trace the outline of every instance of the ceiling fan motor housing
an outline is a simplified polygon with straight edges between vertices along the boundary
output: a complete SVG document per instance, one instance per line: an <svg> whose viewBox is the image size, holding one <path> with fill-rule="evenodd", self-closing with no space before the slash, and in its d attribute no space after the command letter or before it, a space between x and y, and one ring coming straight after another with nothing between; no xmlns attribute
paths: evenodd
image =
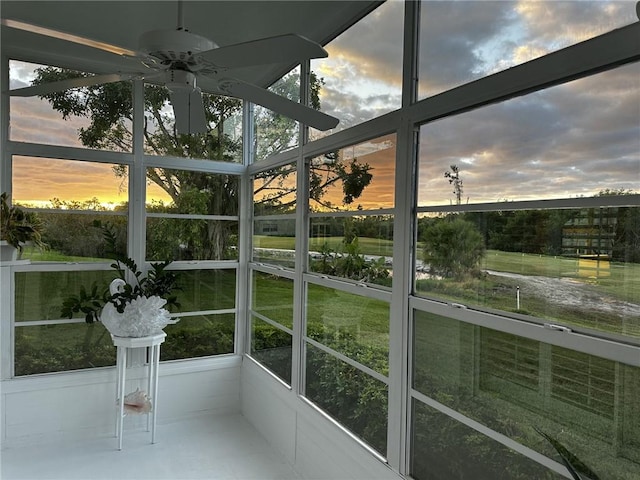
<svg viewBox="0 0 640 480"><path fill-rule="evenodd" d="M172 91L192 91L196 89L196 77L194 73L186 70L174 69L170 69L165 74L165 86Z"/></svg>
<svg viewBox="0 0 640 480"><path fill-rule="evenodd" d="M197 55L202 52L218 48L216 43L206 38L183 29L173 30L164 30L148 31L141 35L139 43L140 49L159 59L164 63L171 64L178 62L182 63L190 69L195 70L202 63Z"/></svg>

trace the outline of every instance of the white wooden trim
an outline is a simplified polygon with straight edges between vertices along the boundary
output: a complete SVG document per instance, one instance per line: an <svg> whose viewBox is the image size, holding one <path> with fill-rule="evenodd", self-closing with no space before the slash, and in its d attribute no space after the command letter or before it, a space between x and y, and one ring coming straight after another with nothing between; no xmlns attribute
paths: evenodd
<svg viewBox="0 0 640 480"><path fill-rule="evenodd" d="M267 158L259 161L248 166L247 171L248 175L255 175L261 172L288 165L296 161L299 155L299 147L293 147L292 149L274 154Z"/></svg>
<svg viewBox="0 0 640 480"><path fill-rule="evenodd" d="M25 142L7 141L7 150L11 155L60 160L85 161L89 161L97 163L103 163L129 165L133 165L133 154L130 152L122 152L98 150L76 147L42 144Z"/></svg>
<svg viewBox="0 0 640 480"><path fill-rule="evenodd" d="M74 371L48 373L18 377L2 382L2 395L32 391L47 390L53 388L62 388L115 382L116 374L115 365ZM242 356L233 354L209 357L167 361L161 362L159 371L160 377L236 367L242 365ZM130 369L133 376L129 378L144 378L147 370L144 366Z"/></svg>
<svg viewBox="0 0 640 480"><path fill-rule="evenodd" d="M361 210L354 209L352 210L332 211L322 212L318 212L314 211L309 213L309 218L340 217L354 217L377 216L391 216L395 214L395 208L381 208L383 209Z"/></svg>
<svg viewBox="0 0 640 480"><path fill-rule="evenodd" d="M368 284L347 279L312 273L305 273L303 276L305 282L350 293L351 294L372 298L390 303L392 300L392 291L386 287L380 286L373 284Z"/></svg>
<svg viewBox="0 0 640 480"><path fill-rule="evenodd" d="M263 215L253 216L254 223L256 221L267 221L290 220L296 220L298 216L294 213L292 214L283 214Z"/></svg>
<svg viewBox="0 0 640 480"><path fill-rule="evenodd" d="M239 219L239 216L234 216L206 214L192 214L170 213L147 213L146 216L148 218L167 218L171 219L192 220L236 221L236 223Z"/></svg>
<svg viewBox="0 0 640 480"><path fill-rule="evenodd" d="M284 268L284 267L269 264L252 262L249 265L249 271L255 271L267 274L274 275L293 280L297 278L297 276L294 270Z"/></svg>
<svg viewBox="0 0 640 480"><path fill-rule="evenodd" d="M279 330L283 331L292 336L293 336L294 332L292 329L285 326L273 320L268 317L257 312L252 309L249 309L251 316L255 317L268 324Z"/></svg>
<svg viewBox="0 0 640 480"><path fill-rule="evenodd" d="M147 168L162 168L178 170L184 170L204 172L218 174L242 175L246 168L241 163L214 161L216 160L186 158L178 157L161 157L149 155L144 155L144 166Z"/></svg>
<svg viewBox="0 0 640 480"><path fill-rule="evenodd" d="M640 206L640 194L634 194L632 195L618 195L591 197L583 197L522 201L491 202L472 204L450 205L418 206L417 213L438 212L477 212L500 211L510 211L544 209L594 208L619 207L633 207Z"/></svg>

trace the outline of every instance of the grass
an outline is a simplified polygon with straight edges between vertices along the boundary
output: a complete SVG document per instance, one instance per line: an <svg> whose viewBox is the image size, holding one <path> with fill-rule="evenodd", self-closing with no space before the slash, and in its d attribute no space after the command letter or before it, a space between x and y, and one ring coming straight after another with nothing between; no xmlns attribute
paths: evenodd
<svg viewBox="0 0 640 480"><path fill-rule="evenodd" d="M308 293L307 300L307 323L321 323L333 331L343 331L352 335L361 343L388 350L389 334L389 304L386 302L348 293L335 289L310 284L307 289Z"/></svg>
<svg viewBox="0 0 640 480"><path fill-rule="evenodd" d="M28 259L34 262L45 262L43 261L52 262L106 262L111 259L93 257L73 256L62 254L54 250L41 250L33 246L28 246L23 249L21 259Z"/></svg>
<svg viewBox="0 0 640 480"><path fill-rule="evenodd" d="M577 259L564 257L527 254L512 252L506 252L494 250L488 250L483 260L483 269L527 275L537 275L553 277L559 277L572 276L576 274L578 269L578 264Z"/></svg>
<svg viewBox="0 0 640 480"><path fill-rule="evenodd" d="M362 254L384 256L390 257L393 253L393 241L381 239L363 237L359 237L358 242ZM276 236L254 235L253 239L255 247L290 250L294 250L295 246L295 237L282 237ZM318 252L321 251L325 245L334 252L344 252L344 237L338 236L333 237L314 237L309 240L309 250Z"/></svg>
<svg viewBox="0 0 640 480"><path fill-rule="evenodd" d="M251 306L252 310L263 315L276 322L290 329L293 329L293 281L289 279L259 272L254 272L253 277L253 296Z"/></svg>

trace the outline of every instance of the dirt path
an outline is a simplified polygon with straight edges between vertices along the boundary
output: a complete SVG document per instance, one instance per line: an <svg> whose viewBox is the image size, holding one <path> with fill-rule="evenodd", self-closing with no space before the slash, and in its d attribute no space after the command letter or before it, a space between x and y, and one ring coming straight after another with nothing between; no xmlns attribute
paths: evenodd
<svg viewBox="0 0 640 480"><path fill-rule="evenodd" d="M526 296L527 292L546 298L551 303L566 306L579 306L585 309L617 314L621 316L635 316L640 317L640 305L619 300L603 293L591 285L568 278L553 278L541 276L531 276L512 273L492 271L486 270L491 275L505 277L513 279L519 282L521 296Z"/></svg>

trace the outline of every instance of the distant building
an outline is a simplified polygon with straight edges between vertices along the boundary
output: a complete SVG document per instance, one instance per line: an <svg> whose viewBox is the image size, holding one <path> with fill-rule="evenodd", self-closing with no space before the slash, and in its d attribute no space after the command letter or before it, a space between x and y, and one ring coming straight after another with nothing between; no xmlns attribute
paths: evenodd
<svg viewBox="0 0 640 480"><path fill-rule="evenodd" d="M618 217L618 207L596 208L581 209L578 214L565 223L562 230L562 253L566 256L574 256L582 258L603 259L611 259L613 252L613 247L615 242Z"/></svg>
<svg viewBox="0 0 640 480"><path fill-rule="evenodd" d="M279 219L277 220L256 220L255 222L254 233L258 235L277 236L288 236L292 237L295 236L295 220L283 219Z"/></svg>
<svg viewBox="0 0 640 480"><path fill-rule="evenodd" d="M562 234L562 248L564 256L574 256L578 258L578 275L582 277L597 278L610 276L610 261L613 255L613 248L615 243L618 218L618 207L608 208L590 208L580 210L578 214L564 224Z"/></svg>

